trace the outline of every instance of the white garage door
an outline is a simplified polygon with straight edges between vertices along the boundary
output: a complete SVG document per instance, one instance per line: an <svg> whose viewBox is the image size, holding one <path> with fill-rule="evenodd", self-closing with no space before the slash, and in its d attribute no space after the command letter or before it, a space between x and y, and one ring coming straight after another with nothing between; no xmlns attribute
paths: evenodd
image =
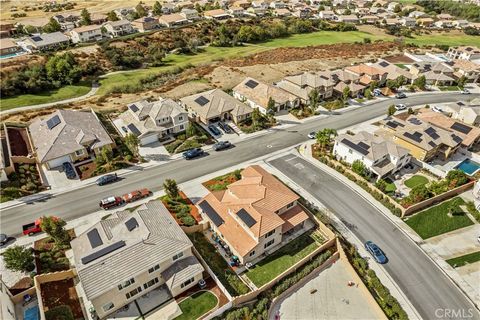
<svg viewBox="0 0 480 320"><path fill-rule="evenodd" d="M141 138L140 141L140 145L143 146L151 143L158 142L158 135L156 134L154 134L149 136Z"/></svg>
<svg viewBox="0 0 480 320"><path fill-rule="evenodd" d="M50 169L62 166L63 163L66 162L70 162L71 160L69 155L68 155L66 156L65 156L48 161L48 165Z"/></svg>

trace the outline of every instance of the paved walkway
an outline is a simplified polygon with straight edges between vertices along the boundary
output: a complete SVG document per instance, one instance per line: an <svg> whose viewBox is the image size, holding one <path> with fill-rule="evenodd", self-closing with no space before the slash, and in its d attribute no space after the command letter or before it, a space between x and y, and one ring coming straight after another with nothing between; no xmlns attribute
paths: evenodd
<svg viewBox="0 0 480 320"><path fill-rule="evenodd" d="M75 102L87 99L96 94L99 88L99 87L98 83L93 83L91 88L89 92L87 94L77 97L58 101L49 103L34 105L27 106L9 109L10 110L0 111L0 115L18 113L20 112L33 110L47 108L59 105L66 104L73 102Z"/></svg>

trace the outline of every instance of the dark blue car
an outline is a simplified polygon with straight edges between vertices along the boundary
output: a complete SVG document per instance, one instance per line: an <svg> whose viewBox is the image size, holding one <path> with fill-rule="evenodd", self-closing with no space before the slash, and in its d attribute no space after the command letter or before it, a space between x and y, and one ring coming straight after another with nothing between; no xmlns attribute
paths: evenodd
<svg viewBox="0 0 480 320"><path fill-rule="evenodd" d="M213 125L209 125L208 128L213 134L213 135L217 136L221 135L221 134L220 130Z"/></svg>
<svg viewBox="0 0 480 320"><path fill-rule="evenodd" d="M187 160L195 158L200 156L204 154L204 151L200 148L194 148L187 151L182 154L183 158L187 159Z"/></svg>
<svg viewBox="0 0 480 320"><path fill-rule="evenodd" d="M367 251L371 254L377 263L384 264L387 262L387 258L386 257L382 251L376 244L371 241L367 241L365 244L365 247Z"/></svg>
<svg viewBox="0 0 480 320"><path fill-rule="evenodd" d="M100 186L107 184L112 183L118 180L118 177L116 173L114 174L108 174L101 177L96 180L96 184Z"/></svg>
<svg viewBox="0 0 480 320"><path fill-rule="evenodd" d="M76 177L76 175L75 170L70 162L66 162L62 164L63 168L63 169L68 179L75 179Z"/></svg>

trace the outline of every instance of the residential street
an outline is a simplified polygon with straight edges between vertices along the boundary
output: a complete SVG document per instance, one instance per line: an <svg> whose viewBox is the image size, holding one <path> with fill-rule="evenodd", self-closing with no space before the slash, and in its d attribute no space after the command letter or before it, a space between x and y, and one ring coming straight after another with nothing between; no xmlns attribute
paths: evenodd
<svg viewBox="0 0 480 320"><path fill-rule="evenodd" d="M418 246L414 243L375 207L354 191L334 177L305 160L299 157L290 154L268 162L321 202L330 210L363 242L371 240L380 246L385 253L389 261L385 266L386 270L424 319L450 318L463 319L480 319L480 314L458 289L421 250ZM446 309L457 311L456 316L445 316Z"/></svg>
<svg viewBox="0 0 480 320"><path fill-rule="evenodd" d="M1 232L11 235L18 235L21 231L21 226L32 221L43 215L56 215L68 221L94 211L98 210L99 201L103 198L112 195L121 195L139 188L148 188L154 191L160 190L165 179L170 177L180 183L244 162L258 158L300 143L307 139L306 134L326 127L337 129L343 128L384 115L389 105L400 101L408 106L423 104L431 104L465 99L465 95L457 93L432 93L412 96L401 100L390 99L328 117L307 122L285 129L272 129L272 133L264 135L238 143L234 148L220 152L212 151L205 157L189 161L179 160L143 170L132 168L132 174L128 174L119 182L101 187L95 185L91 185L61 194L53 195L48 199L31 204L22 204L12 207L3 208L6 204L2 204L1 217ZM467 97L472 99L480 96L476 94L472 94Z"/></svg>

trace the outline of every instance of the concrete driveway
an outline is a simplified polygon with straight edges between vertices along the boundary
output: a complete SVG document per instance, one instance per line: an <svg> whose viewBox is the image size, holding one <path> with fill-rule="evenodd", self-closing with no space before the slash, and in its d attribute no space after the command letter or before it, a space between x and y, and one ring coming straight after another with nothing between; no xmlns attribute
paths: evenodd
<svg viewBox="0 0 480 320"><path fill-rule="evenodd" d="M80 181L79 177L78 179L78 174L75 179L68 179L62 167L60 167L49 169L42 167L42 170L47 181L48 185L50 185L51 189L59 189L68 187L75 183L79 183Z"/></svg>
<svg viewBox="0 0 480 320"><path fill-rule="evenodd" d="M474 224L474 225L459 229L425 240L430 246L432 246L437 254L446 260L452 258L475 252L480 250L480 244L477 240L477 237L480 236L480 224Z"/></svg>

